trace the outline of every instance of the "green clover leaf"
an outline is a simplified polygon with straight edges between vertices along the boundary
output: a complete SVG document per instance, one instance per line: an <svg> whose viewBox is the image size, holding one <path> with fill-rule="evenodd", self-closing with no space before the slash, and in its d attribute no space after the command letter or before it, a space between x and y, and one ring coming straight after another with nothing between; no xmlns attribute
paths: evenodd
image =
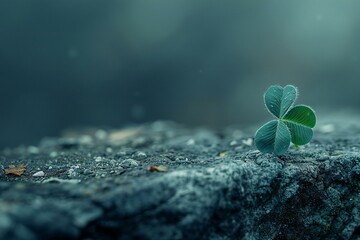
<svg viewBox="0 0 360 240"><path fill-rule="evenodd" d="M297 96L297 88L291 85L284 86L286 87L276 86L270 86L264 95L264 101L267 108L277 119L269 122L260 127L255 134L255 145L262 153L271 153L273 152L277 155L281 155L287 151L291 141L295 146L307 144L312 139L313 133L312 129L316 124L316 117L314 111L308 106L303 105L293 106Z"/></svg>

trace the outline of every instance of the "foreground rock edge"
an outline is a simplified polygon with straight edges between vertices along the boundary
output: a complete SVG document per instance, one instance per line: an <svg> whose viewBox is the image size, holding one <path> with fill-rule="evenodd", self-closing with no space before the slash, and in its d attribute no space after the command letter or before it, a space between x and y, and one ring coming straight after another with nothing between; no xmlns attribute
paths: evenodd
<svg viewBox="0 0 360 240"><path fill-rule="evenodd" d="M224 160L224 163L210 168L191 170L180 170L158 175L151 179L143 177L136 179L122 186L110 181L91 182L82 184L58 184L0 183L1 194L0 207L2 213L0 219L0 233L2 238L23 239L50 239L55 236L71 239L86 238L103 238L184 239L217 239L221 238L236 239L275 239L279 238L294 239L301 233L304 239L322 238L333 239L355 239L359 237L360 215L358 210L360 206L359 192L360 168L358 155L354 154L322 161L287 162L269 155L254 154L245 156L238 160Z"/></svg>

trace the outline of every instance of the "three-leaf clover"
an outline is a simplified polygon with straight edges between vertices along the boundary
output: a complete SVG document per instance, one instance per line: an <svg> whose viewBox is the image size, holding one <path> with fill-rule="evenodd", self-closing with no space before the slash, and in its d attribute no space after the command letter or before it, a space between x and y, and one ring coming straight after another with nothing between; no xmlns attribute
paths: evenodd
<svg viewBox="0 0 360 240"><path fill-rule="evenodd" d="M301 105L293 106L297 96L297 91L296 87L289 85L283 87L275 85L277 86L270 86L264 95L264 101L267 108L277 119L268 122L258 129L255 135L255 143L257 148L264 153L269 153L273 152L277 155L281 155L287 151L291 142L296 146L303 145L309 142L313 135L312 129L316 123L316 117L314 111L309 106Z"/></svg>

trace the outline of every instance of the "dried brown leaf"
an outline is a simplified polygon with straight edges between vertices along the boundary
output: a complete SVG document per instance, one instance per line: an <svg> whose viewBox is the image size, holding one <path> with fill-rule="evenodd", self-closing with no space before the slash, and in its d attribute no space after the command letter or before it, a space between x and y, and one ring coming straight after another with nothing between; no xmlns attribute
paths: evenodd
<svg viewBox="0 0 360 240"><path fill-rule="evenodd" d="M6 175L11 174L12 174L16 176L21 176L26 170L26 166L23 164L21 164L17 166L11 165L9 165L9 168L5 169L5 173Z"/></svg>
<svg viewBox="0 0 360 240"><path fill-rule="evenodd" d="M152 172L154 171L161 172L165 172L169 169L165 166L161 166L163 165L157 166L158 165L153 165L149 167L148 170L148 171Z"/></svg>

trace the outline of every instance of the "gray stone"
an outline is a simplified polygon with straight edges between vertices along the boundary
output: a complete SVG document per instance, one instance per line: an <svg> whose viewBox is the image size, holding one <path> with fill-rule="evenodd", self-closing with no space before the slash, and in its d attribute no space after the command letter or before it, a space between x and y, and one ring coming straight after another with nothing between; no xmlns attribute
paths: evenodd
<svg viewBox="0 0 360 240"><path fill-rule="evenodd" d="M351 119L355 116L345 116L342 121L327 119L327 123L334 126L331 132L315 129L314 140L297 150L291 146L288 153L279 157L269 154L262 154L252 146L239 147L230 143L235 140L232 132L224 132L220 137L210 130L199 129L191 130L182 128L178 125L158 122L154 125L143 126L143 137L147 144L134 146L132 141L120 146L112 146L114 155L125 150L130 156L142 151L151 157L141 158L141 165L133 159L111 161L105 157L97 164L92 156L107 156L106 146L110 144L103 140L98 146L79 143L75 148L66 148L56 162L46 156L57 149L58 145L45 144L46 148L39 147L39 154L35 155L27 152L14 150L2 160L2 165L19 164L12 159L30 159L36 155L37 160L25 163L29 169L37 169L45 165L54 166L47 173L51 178L45 176L44 184L35 183L37 178L17 177L0 174L0 239L7 239L190 239L360 239L360 233L360 132L360 122L347 124L346 119ZM149 172L148 166L167 166L168 172ZM73 185L67 170L76 165L76 184ZM253 137L244 130L240 138L249 139ZM194 139L194 144L187 144L188 139Z"/></svg>
<svg viewBox="0 0 360 240"><path fill-rule="evenodd" d="M121 164L122 167L126 167L128 168L135 167L139 166L139 164L136 160L132 159L126 159L122 161Z"/></svg>

